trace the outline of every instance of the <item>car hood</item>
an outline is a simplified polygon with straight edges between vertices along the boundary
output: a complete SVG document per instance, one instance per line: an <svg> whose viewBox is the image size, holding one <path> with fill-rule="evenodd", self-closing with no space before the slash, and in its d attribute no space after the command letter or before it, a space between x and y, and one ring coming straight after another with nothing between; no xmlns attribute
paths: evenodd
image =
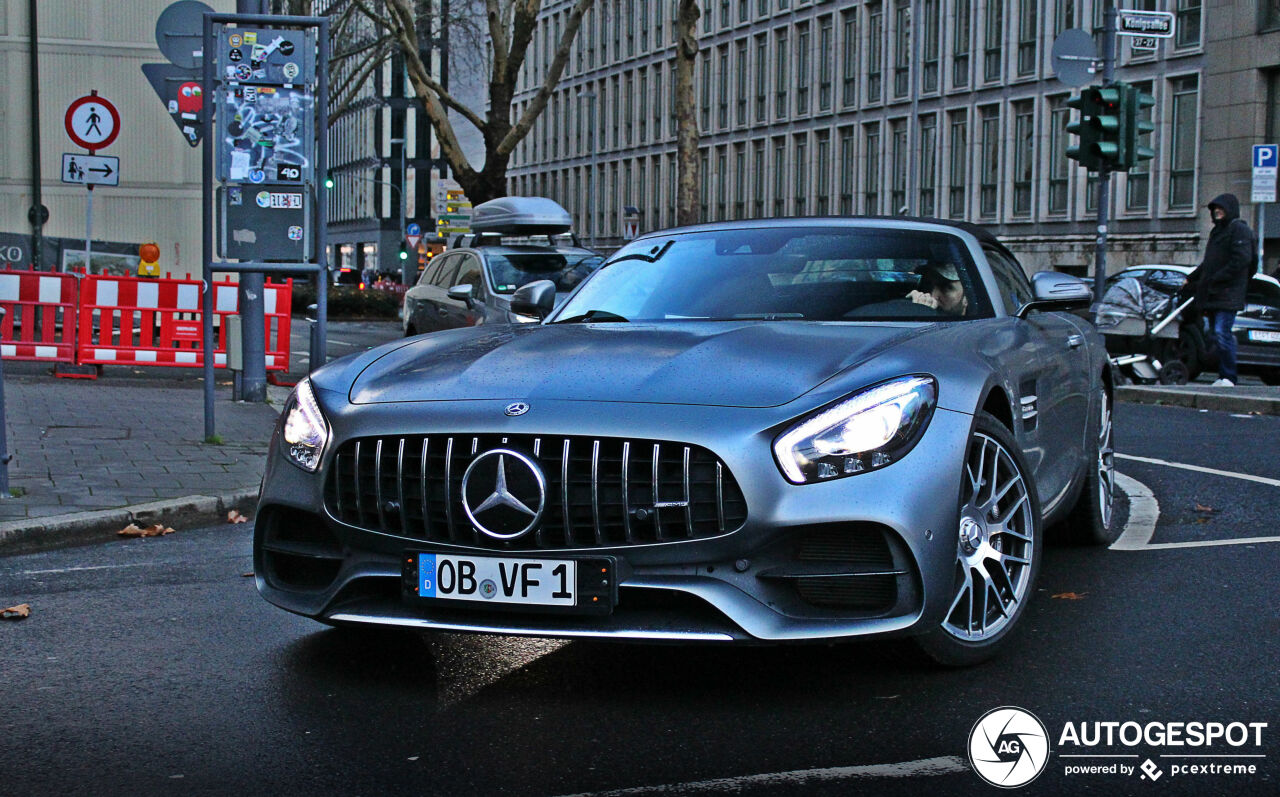
<svg viewBox="0 0 1280 797"><path fill-rule="evenodd" d="M780 406L808 392L836 374L924 330L921 325L868 325L778 322L700 323L627 324L501 325L433 333L408 342L371 351L351 385L348 399L355 404L457 400L512 400L545 399L748 407Z"/></svg>

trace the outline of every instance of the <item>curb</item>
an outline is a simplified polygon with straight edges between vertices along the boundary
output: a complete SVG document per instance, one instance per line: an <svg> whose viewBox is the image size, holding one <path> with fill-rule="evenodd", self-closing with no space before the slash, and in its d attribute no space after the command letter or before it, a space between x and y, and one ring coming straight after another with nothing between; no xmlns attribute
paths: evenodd
<svg viewBox="0 0 1280 797"><path fill-rule="evenodd" d="M1280 415L1280 390L1275 398L1234 394L1231 388L1221 388L1211 392L1200 390L1172 387L1122 386L1116 389L1117 400L1126 402L1183 407L1245 414Z"/></svg>
<svg viewBox="0 0 1280 797"><path fill-rule="evenodd" d="M0 523L0 556L28 553L81 544L104 542L118 538L116 532L131 523L147 526L159 523L166 526L185 527L214 524L225 520L227 512L234 509L247 514L255 509L259 492L256 487L212 495L195 495L104 510L73 513Z"/></svg>

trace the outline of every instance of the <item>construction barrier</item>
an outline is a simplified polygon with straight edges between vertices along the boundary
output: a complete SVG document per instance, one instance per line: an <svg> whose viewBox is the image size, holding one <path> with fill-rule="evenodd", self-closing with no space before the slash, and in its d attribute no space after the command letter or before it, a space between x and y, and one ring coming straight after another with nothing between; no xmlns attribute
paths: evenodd
<svg viewBox="0 0 1280 797"><path fill-rule="evenodd" d="M0 335L3 356L13 359L38 359L82 365L112 365L198 367L203 365L202 282L198 280L142 278L38 272L0 272L0 299L13 316L11 304L19 308L26 318L37 318L39 323L23 323L15 336L13 322L7 317ZM290 316L292 280L282 284L267 282L264 291L266 370L288 371L290 354ZM238 313L238 284L227 281L214 283L214 367L226 368L227 317ZM9 302L9 292L20 299Z"/></svg>
<svg viewBox="0 0 1280 797"><path fill-rule="evenodd" d="M78 294L75 275L35 271L0 271L0 304L7 310L0 328L0 356L12 360L72 363L75 356Z"/></svg>

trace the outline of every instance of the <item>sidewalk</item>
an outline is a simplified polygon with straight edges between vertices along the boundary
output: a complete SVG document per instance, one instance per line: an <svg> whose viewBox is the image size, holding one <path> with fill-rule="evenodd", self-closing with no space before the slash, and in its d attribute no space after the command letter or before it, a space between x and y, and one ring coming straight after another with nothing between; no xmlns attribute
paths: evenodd
<svg viewBox="0 0 1280 797"><path fill-rule="evenodd" d="M229 402L229 389L219 384L215 407L216 427L222 445L204 444L203 395L198 382L184 386L140 380L104 379L97 382L5 374L5 393L10 485L20 497L0 500L0 554L106 538L130 523L171 525L218 522L232 507L251 515L272 430L287 391L272 387L274 405Z"/></svg>
<svg viewBox="0 0 1280 797"><path fill-rule="evenodd" d="M107 378L97 381L61 380L45 375L6 375L5 390L9 451L15 456L9 467L10 485L22 492L19 498L0 500L0 555L83 542L107 540L132 521L142 526L160 523L178 528L222 522L233 507L252 518L269 439L288 389L270 387L273 404L237 404L228 400L229 388L219 383L216 395L216 426L222 445L203 443L203 400L199 382ZM1217 388L1195 383L1183 386L1124 386L1116 392L1119 401L1173 405L1232 412L1280 415L1280 387L1253 386Z"/></svg>

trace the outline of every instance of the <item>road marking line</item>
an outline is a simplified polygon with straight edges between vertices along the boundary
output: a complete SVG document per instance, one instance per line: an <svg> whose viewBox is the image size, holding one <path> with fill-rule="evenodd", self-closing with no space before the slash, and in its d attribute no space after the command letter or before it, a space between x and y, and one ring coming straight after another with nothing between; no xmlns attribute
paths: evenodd
<svg viewBox="0 0 1280 797"><path fill-rule="evenodd" d="M1117 459L1121 459L1146 463L1203 473L1228 477L1265 484L1271 486L1280 487L1280 480L1271 478L1216 469L1181 463L1171 462L1159 459L1117 453L1114 455Z"/></svg>
<svg viewBox="0 0 1280 797"><path fill-rule="evenodd" d="M1159 516L1159 506L1151 490L1144 484L1117 471L1115 475L1117 485L1128 495L1130 502L1129 519L1121 535L1108 549L1125 551L1182 549L1280 542L1280 536L1167 543L1151 543ZM1224 472L1218 472L1224 475L1234 475Z"/></svg>
<svg viewBox="0 0 1280 797"><path fill-rule="evenodd" d="M40 575L102 570L118 569L136 567L149 567L156 566L163 563L155 562L147 562L145 563L135 563L112 565L74 567L42 570L22 571L19 575Z"/></svg>
<svg viewBox="0 0 1280 797"><path fill-rule="evenodd" d="M716 779L696 782L639 787L609 791L584 793L565 797L627 797L631 795L660 794L720 793L733 791L752 786L792 786L831 781L887 778L903 778L955 774L972 770L964 759L953 755L892 764L881 764L800 770Z"/></svg>
<svg viewBox="0 0 1280 797"><path fill-rule="evenodd" d="M1110 550L1139 550L1146 549L1154 533L1159 515L1159 505L1152 491L1145 484L1116 471L1115 482L1129 497L1130 509L1128 521L1124 530L1118 539L1110 546Z"/></svg>

